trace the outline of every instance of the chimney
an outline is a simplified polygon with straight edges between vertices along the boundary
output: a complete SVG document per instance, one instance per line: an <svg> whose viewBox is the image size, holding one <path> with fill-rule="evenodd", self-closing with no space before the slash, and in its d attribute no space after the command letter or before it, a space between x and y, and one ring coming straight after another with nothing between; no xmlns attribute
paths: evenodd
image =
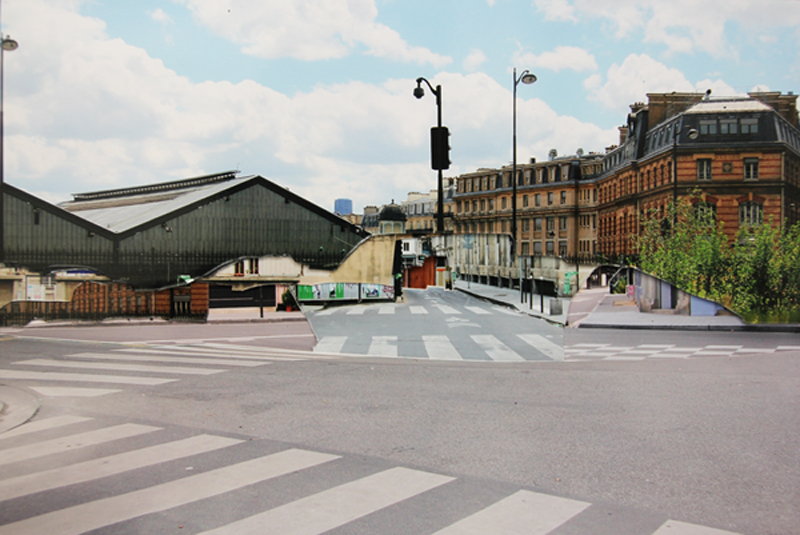
<svg viewBox="0 0 800 535"><path fill-rule="evenodd" d="M619 146L623 145L626 142L628 135L629 130L627 126L620 126L619 128L620 136Z"/></svg>

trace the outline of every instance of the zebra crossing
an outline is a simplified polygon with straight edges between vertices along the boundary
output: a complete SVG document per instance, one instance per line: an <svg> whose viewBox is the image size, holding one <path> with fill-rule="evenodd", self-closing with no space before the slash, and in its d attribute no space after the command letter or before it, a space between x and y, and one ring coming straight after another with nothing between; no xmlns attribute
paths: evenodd
<svg viewBox="0 0 800 535"><path fill-rule="evenodd" d="M581 343L577 344L567 345L564 350L565 360L571 362L607 360L632 361L651 359L677 358L681 359L711 357L736 357L760 354L772 354L784 351L800 351L800 345L781 345L769 348L746 347L742 345L716 345L712 344L699 347L679 346L675 344L642 344L635 346L619 346L612 344Z"/></svg>
<svg viewBox="0 0 800 535"><path fill-rule="evenodd" d="M244 436L199 433L189 429L107 421L73 414L37 419L0 435L0 456L5 470L0 471L0 535L40 533L79 534L105 528L112 532L165 533L315 535L338 529L364 533L397 532L397 525L415 526L408 532L453 535L478 533L517 534L546 534L565 526L573 534L608 535L627 531L625 525L611 526L601 533L592 526L592 514L608 515L606 504L596 504L501 483L487 487L486 482L397 465L382 461L281 445ZM737 535L731 532L665 518L656 518L648 511L652 535ZM636 519L639 534L643 519ZM625 515L619 515L619 522L625 524Z"/></svg>
<svg viewBox="0 0 800 535"><path fill-rule="evenodd" d="M211 342L191 344L139 344L121 347L115 345L105 351L72 353L58 358L30 358L11 361L0 369L0 381L22 384L28 388L46 397L96 397L120 392L123 388L132 386L149 387L174 383L189 377L205 377L224 373L232 369L260 367L277 361L322 358L306 352ZM87 386L96 383L97 387Z"/></svg>
<svg viewBox="0 0 800 535"><path fill-rule="evenodd" d="M503 339L491 334L449 335L420 335L413 337L401 337L394 335L376 335L365 338L357 336L326 336L321 338L314 350L317 355L332 355L409 358L435 360L458 360L508 362L516 362L540 360L564 361L564 352L559 338L523 332Z"/></svg>

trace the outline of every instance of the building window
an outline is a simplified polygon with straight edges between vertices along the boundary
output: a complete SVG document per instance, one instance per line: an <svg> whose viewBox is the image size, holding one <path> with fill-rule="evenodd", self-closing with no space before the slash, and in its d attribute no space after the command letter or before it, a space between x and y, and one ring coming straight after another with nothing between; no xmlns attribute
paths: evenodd
<svg viewBox="0 0 800 535"><path fill-rule="evenodd" d="M758 133L758 120L754 118L749 119L741 119L741 134L754 134Z"/></svg>
<svg viewBox="0 0 800 535"><path fill-rule="evenodd" d="M716 204L705 202L699 202L694 205L694 211L696 219L706 226L713 226L716 220Z"/></svg>
<svg viewBox="0 0 800 535"><path fill-rule="evenodd" d="M481 212L485 212L486 208L486 204L485 200L481 200L480 202L480 206Z"/></svg>
<svg viewBox="0 0 800 535"><path fill-rule="evenodd" d="M552 205L553 204L554 196L553 192L550 192L546 195L548 195L548 205Z"/></svg>
<svg viewBox="0 0 800 535"><path fill-rule="evenodd" d="M697 180L711 180L712 176L712 159L697 159Z"/></svg>
<svg viewBox="0 0 800 535"><path fill-rule="evenodd" d="M744 180L756 180L759 178L758 173L758 166L759 162L758 158L744 158Z"/></svg>
<svg viewBox="0 0 800 535"><path fill-rule="evenodd" d="M716 120L706 120L704 121L700 121L700 134L707 135L712 135L717 134L717 124Z"/></svg>
<svg viewBox="0 0 800 535"><path fill-rule="evenodd" d="M522 255L525 256L529 256L530 254L530 244L527 242L523 242L522 245Z"/></svg>
<svg viewBox="0 0 800 535"><path fill-rule="evenodd" d="M502 209L505 210L507 207L507 199L506 197L502 197L501 204Z"/></svg>
<svg viewBox="0 0 800 535"><path fill-rule="evenodd" d="M540 194L536 194L535 197L535 205L536 207L540 206Z"/></svg>
<svg viewBox="0 0 800 535"><path fill-rule="evenodd" d="M248 260L248 274L258 274L259 272L259 259L257 258L252 258Z"/></svg>
<svg viewBox="0 0 800 535"><path fill-rule="evenodd" d="M522 203L523 207L528 207L529 202L528 195L523 195Z"/></svg>
<svg viewBox="0 0 800 535"><path fill-rule="evenodd" d="M567 230L568 226L568 217L566 216L560 216L559 219L559 229L562 230Z"/></svg>
<svg viewBox="0 0 800 535"><path fill-rule="evenodd" d="M547 231L552 233L555 229L555 220L553 217L549 217L548 219L547 217Z"/></svg>
<svg viewBox="0 0 800 535"><path fill-rule="evenodd" d="M494 199L490 199L489 202L489 208L490 212L493 212L495 209Z"/></svg>
<svg viewBox="0 0 800 535"><path fill-rule="evenodd" d="M546 254L552 256L554 253L554 242L552 241L547 241L546 244Z"/></svg>
<svg viewBox="0 0 800 535"><path fill-rule="evenodd" d="M559 256L564 257L567 255L567 241L559 241Z"/></svg>
<svg viewBox="0 0 800 535"><path fill-rule="evenodd" d="M243 276L245 272L245 266L244 261L237 261L235 264L235 276Z"/></svg>
<svg viewBox="0 0 800 535"><path fill-rule="evenodd" d="M534 219L534 230L537 231L541 231L542 229L542 217L538 217Z"/></svg>
<svg viewBox="0 0 800 535"><path fill-rule="evenodd" d="M560 194L560 200L561 204L566 204L567 200L567 195L566 191L561 191Z"/></svg>
<svg viewBox="0 0 800 535"><path fill-rule="evenodd" d="M528 232L530 229L530 220L528 219L523 219L522 224L523 222L523 229L522 227L523 232Z"/></svg>
<svg viewBox="0 0 800 535"><path fill-rule="evenodd" d="M721 119L720 122L720 134L738 134L738 123L736 119Z"/></svg>
<svg viewBox="0 0 800 535"><path fill-rule="evenodd" d="M759 203L750 201L739 204L739 222L740 226L753 226L760 225L763 220L763 206Z"/></svg>
<svg viewBox="0 0 800 535"><path fill-rule="evenodd" d="M541 255L542 253L542 246L541 242L534 242L534 254L537 255Z"/></svg>

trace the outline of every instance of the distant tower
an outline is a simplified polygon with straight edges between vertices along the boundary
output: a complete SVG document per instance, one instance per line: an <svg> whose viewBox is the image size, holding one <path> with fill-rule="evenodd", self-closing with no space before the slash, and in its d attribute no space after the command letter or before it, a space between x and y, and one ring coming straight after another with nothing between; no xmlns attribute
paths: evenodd
<svg viewBox="0 0 800 535"><path fill-rule="evenodd" d="M335 199L334 211L335 213L342 216L352 214L352 200L348 199Z"/></svg>

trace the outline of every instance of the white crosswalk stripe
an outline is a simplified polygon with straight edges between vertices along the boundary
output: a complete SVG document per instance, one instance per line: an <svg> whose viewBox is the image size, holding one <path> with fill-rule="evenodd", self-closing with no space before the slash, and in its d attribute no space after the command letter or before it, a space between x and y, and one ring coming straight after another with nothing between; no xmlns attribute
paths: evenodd
<svg viewBox="0 0 800 535"><path fill-rule="evenodd" d="M471 337L486 353L492 360L499 361L524 361L525 359L506 345L493 335L471 335Z"/></svg>
<svg viewBox="0 0 800 535"><path fill-rule="evenodd" d="M535 334L517 334L518 337L542 353L554 360L564 361L564 350L562 345L554 343L543 336Z"/></svg>
<svg viewBox="0 0 800 535"><path fill-rule="evenodd" d="M229 466L121 495L109 497L55 511L3 526L0 530L1 535L20 535L34 533L58 533L62 535L75 535L148 514L162 511L215 496L250 485L334 460L337 456L301 450L287 450L282 452Z"/></svg>
<svg viewBox="0 0 800 535"><path fill-rule="evenodd" d="M368 352L368 355L388 357L398 357L397 336L373 336Z"/></svg>
<svg viewBox="0 0 800 535"><path fill-rule="evenodd" d="M209 535L311 535L324 533L366 515L454 480L454 478L403 468L394 468L305 498L205 533Z"/></svg>
<svg viewBox="0 0 800 535"><path fill-rule="evenodd" d="M346 460L340 455L291 448L259 456L247 440L203 434L165 439L164 428L133 424L112 425L79 433L69 433L70 425L97 426L95 419L78 416L57 416L25 424L13 434L12 446L0 441L0 459L30 460L49 455L61 464L6 477L0 474L0 508L9 500L26 500L24 507L15 501L13 511L22 511L12 518L0 516L0 535L26 535L30 533L80 534L126 522L146 522L146 530L134 524L121 529L127 532L170 532L176 529L169 511L179 507L229 508L231 498L226 495L262 484L278 494L283 485L309 489L284 502L266 506L262 500L250 500L244 509L215 524L216 515L207 516L203 524L195 524L191 532L202 531L205 535L246 534L319 535L337 529L347 529L350 524L380 511L403 511L410 499L417 500L410 510L423 522L416 528L438 535L466 535L496 533L507 535L546 535L592 509L589 502L509 486L508 490L474 503L444 526L438 520L447 503L462 503L465 496L472 496L484 482L464 480L456 486L457 477L399 466L376 467L355 457ZM739 535L732 532L665 518L653 535ZM211 455L222 462L196 474L189 472L198 455ZM122 451L96 457L89 448L112 441L121 441ZM339 474L345 461L358 475L329 484L330 466ZM42 491L71 496L67 504L52 510L50 504L60 502L39 499ZM128 481L143 481L132 473L160 473L153 484L131 488ZM396 516L386 515L372 530L377 533L396 529ZM580 535L612 535L612 524L601 533L584 521L586 528ZM36 439L40 432L63 433L61 438ZM82 457L57 455L82 448L89 449ZM90 485L93 490L74 492L75 485ZM191 509L185 509L178 518L191 518ZM124 448L128 441L138 440L132 448ZM167 469L174 460L183 464ZM104 484L116 476L115 485ZM649 518L654 514L649 511L641 513Z"/></svg>
<svg viewBox="0 0 800 535"><path fill-rule="evenodd" d="M678 358L701 358L732 357L765 354L773 354L786 350L794 350L792 346L779 346L771 348L761 348L747 347L740 345L709 345L701 347L693 346L679 346L672 344L643 344L636 346L617 346L610 344L596 344L583 343L566 346L564 352L567 361L606 360L632 360Z"/></svg>
<svg viewBox="0 0 800 535"><path fill-rule="evenodd" d="M435 535L473 535L491 533L501 533L505 535L545 535L558 527L590 506L589 503L527 491L520 491L479 512L435 533Z"/></svg>
<svg viewBox="0 0 800 535"><path fill-rule="evenodd" d="M344 344L347 340L347 336L327 336L320 340L315 348L315 352L328 353L340 353Z"/></svg>
<svg viewBox="0 0 800 535"><path fill-rule="evenodd" d="M155 373L198 375L209 375L219 373L225 371L220 369L195 368L171 366L155 366L119 363L81 362L65 360L47 359L31 359L13 363L17 365L85 369Z"/></svg>
<svg viewBox="0 0 800 535"><path fill-rule="evenodd" d="M0 379L34 381L60 381L102 383L137 385L159 385L176 381L175 379L147 377L109 375L97 375L77 373L46 372L30 371L8 370L0 369Z"/></svg>
<svg viewBox="0 0 800 535"><path fill-rule="evenodd" d="M158 431L162 428L133 424L122 424L114 427L91 431L56 439L40 442L34 445L29 445L6 449L0 459L0 465L5 465L67 451L73 451L77 449L93 446L107 442Z"/></svg>
<svg viewBox="0 0 800 535"><path fill-rule="evenodd" d="M422 337L425 348L429 358L435 360L461 360L462 358L460 354L453 345L448 337L444 335L425 335Z"/></svg>

